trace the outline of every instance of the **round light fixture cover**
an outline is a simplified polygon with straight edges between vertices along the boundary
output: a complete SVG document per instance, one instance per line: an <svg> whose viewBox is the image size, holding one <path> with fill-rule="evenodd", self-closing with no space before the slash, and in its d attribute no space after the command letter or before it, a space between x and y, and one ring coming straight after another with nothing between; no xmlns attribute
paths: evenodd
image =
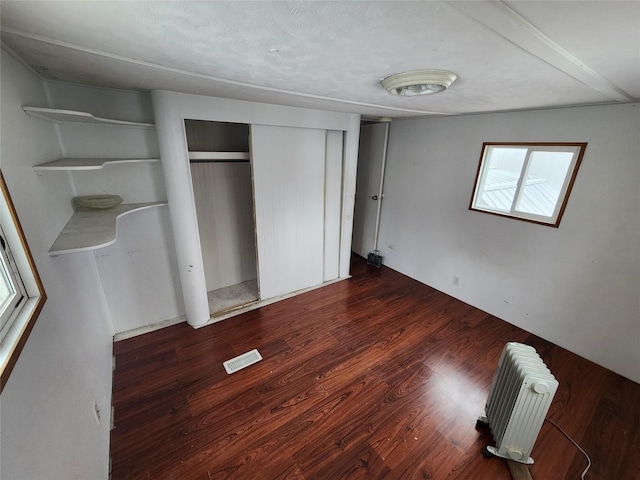
<svg viewBox="0 0 640 480"><path fill-rule="evenodd" d="M441 70L416 70L395 74L387 77L381 80L381 83L390 95L412 96L425 95L438 93L445 90L457 79L457 75L453 72Z"/></svg>

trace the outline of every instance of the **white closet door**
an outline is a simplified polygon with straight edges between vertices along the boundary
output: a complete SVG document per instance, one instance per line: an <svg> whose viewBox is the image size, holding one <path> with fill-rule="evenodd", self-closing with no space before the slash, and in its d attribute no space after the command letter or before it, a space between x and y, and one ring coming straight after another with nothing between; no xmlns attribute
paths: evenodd
<svg viewBox="0 0 640 480"><path fill-rule="evenodd" d="M252 158L253 167L259 279L261 299L266 299L323 283L324 263L325 156L326 131L313 129L252 125L251 130Z"/></svg>
<svg viewBox="0 0 640 480"><path fill-rule="evenodd" d="M324 282L337 279L339 275L342 198L343 142L343 131L327 131L326 144L325 203L325 218L324 233L325 237L324 254Z"/></svg>

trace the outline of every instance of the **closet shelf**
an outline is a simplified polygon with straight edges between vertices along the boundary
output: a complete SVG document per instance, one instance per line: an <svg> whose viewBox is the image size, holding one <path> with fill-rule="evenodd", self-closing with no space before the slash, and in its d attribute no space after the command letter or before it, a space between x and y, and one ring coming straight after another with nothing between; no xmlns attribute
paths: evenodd
<svg viewBox="0 0 640 480"><path fill-rule="evenodd" d="M137 122L104 118L95 116L87 112L68 110L39 107L23 106L23 111L28 115L41 119L53 122L70 122L96 124L107 124L114 125L133 126L149 128L155 127L154 123Z"/></svg>
<svg viewBox="0 0 640 480"><path fill-rule="evenodd" d="M189 159L198 161L243 161L250 160L250 152L232 152L210 151L189 151Z"/></svg>
<svg viewBox="0 0 640 480"><path fill-rule="evenodd" d="M144 158L134 159L112 158L64 158L42 164L33 166L33 170L39 171L82 170L93 170L102 169L105 165L112 164L129 163L152 162L157 162L161 159L150 159Z"/></svg>
<svg viewBox="0 0 640 480"><path fill-rule="evenodd" d="M117 218L130 213L147 209L167 205L167 201L157 202L122 204L109 209L100 210L78 207L50 249L48 253L52 256L69 253L92 250L107 246L115 243L117 236Z"/></svg>

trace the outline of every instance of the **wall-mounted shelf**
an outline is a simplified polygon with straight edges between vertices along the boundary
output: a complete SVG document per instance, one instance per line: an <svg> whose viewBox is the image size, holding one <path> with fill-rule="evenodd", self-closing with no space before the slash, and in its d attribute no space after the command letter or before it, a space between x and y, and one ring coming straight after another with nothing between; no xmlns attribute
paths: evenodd
<svg viewBox="0 0 640 480"><path fill-rule="evenodd" d="M159 162L161 159L127 159L105 158L63 158L50 162L33 166L33 170L40 171L58 171L62 170L66 171L73 170L93 170L102 169L105 165L114 164L130 163L149 162Z"/></svg>
<svg viewBox="0 0 640 480"><path fill-rule="evenodd" d="M113 244L117 238L117 221L120 216L150 208L167 205L167 201L129 204L121 204L112 208L100 210L81 207L77 208L49 250L51 256L69 253L93 250ZM156 126L152 123L126 121L99 117L87 112L39 107L23 106L23 110L27 115L52 122L66 122L133 127L152 128ZM64 158L31 167L36 171L74 171L103 169L104 165L146 162L158 162L160 159L138 158Z"/></svg>
<svg viewBox="0 0 640 480"><path fill-rule="evenodd" d="M23 111L28 115L41 119L53 122L73 122L78 123L103 124L129 126L133 126L149 128L155 127L154 123L136 122L128 121L104 118L95 116L87 112L39 107L23 106Z"/></svg>
<svg viewBox="0 0 640 480"><path fill-rule="evenodd" d="M134 212L156 207L167 205L167 202L150 202L148 203L122 204L112 208L101 210L92 209L81 207L77 208L75 212L50 249L48 253L52 256L69 253L93 250L113 244L116 240L117 219L122 216Z"/></svg>
<svg viewBox="0 0 640 480"><path fill-rule="evenodd" d="M211 151L189 151L189 159L192 161L227 161L225 162L234 161L250 161L250 152L233 152Z"/></svg>

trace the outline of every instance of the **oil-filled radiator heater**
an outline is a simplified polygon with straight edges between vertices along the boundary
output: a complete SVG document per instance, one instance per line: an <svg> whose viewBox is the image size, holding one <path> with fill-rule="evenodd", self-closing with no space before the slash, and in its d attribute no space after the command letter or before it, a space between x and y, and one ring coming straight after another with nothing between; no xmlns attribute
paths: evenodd
<svg viewBox="0 0 640 480"><path fill-rule="evenodd" d="M504 347L495 373L485 409L486 416L478 418L478 424L487 424L490 428L496 445L487 447L484 452L485 456L497 456L527 464L533 464L530 454L558 387L558 383L534 348L528 345L513 342L509 342Z"/></svg>

